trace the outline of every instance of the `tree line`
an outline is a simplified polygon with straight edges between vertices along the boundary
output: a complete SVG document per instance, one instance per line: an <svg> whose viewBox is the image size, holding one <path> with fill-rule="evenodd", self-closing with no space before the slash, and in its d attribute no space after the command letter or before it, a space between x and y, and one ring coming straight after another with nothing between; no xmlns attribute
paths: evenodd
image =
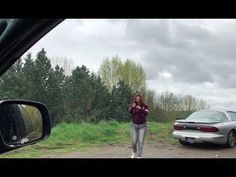
<svg viewBox="0 0 236 177"><path fill-rule="evenodd" d="M0 79L0 93L1 99L17 99L32 100L42 102L48 106L53 125L62 122L82 122L80 121L97 122L103 120L115 119L119 121L130 121L130 116L127 110L132 98L137 92L144 96L145 102L150 106L150 119L156 121L169 121L179 116L187 116L192 112L206 107L206 103L202 100L197 99L191 95L181 96L175 94L171 92L165 92L157 94L155 91L147 88L146 80L146 76L142 66L128 59L124 62L117 56L110 58L106 58L100 66L98 73L90 72L86 66L82 65L71 69L71 62L64 60L64 67L58 65L52 66L52 60L48 58L44 49L37 53L34 59L30 53L25 57L18 60ZM68 65L70 70L68 72Z"/></svg>

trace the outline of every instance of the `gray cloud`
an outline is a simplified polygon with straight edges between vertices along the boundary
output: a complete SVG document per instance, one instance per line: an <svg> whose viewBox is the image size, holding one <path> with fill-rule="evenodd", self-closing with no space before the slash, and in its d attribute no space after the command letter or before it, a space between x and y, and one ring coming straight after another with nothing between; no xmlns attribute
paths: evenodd
<svg viewBox="0 0 236 177"><path fill-rule="evenodd" d="M136 40L139 42L147 44L148 43L158 43L164 45L170 45L171 39L169 21L167 20L157 20L159 21L153 20L131 20L127 22L127 24L126 33L128 38Z"/></svg>
<svg viewBox="0 0 236 177"><path fill-rule="evenodd" d="M199 83L208 82L218 82L223 87L236 87L236 83L233 78L236 76L236 61L233 56L236 56L236 34L234 30L236 26L235 22L230 24L230 28L224 28L216 33L211 31L203 25L201 25L201 21L198 23L187 23L180 20L153 20L145 21L136 20L127 22L127 38L138 42L141 48L145 48L146 54L142 56L142 60L145 61L144 67L147 72L148 79L158 78L158 72L167 71L173 75L173 79L177 82ZM219 28L221 24L219 21Z"/></svg>

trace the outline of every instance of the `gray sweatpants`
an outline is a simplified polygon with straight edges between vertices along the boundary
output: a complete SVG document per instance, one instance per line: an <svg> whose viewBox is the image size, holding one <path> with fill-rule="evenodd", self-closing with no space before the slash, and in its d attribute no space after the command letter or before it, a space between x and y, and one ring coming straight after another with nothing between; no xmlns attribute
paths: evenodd
<svg viewBox="0 0 236 177"><path fill-rule="evenodd" d="M132 145L133 151L136 155L138 157L142 157L142 153L143 149L144 141L147 130L147 123L141 124L137 124L131 123L131 133Z"/></svg>

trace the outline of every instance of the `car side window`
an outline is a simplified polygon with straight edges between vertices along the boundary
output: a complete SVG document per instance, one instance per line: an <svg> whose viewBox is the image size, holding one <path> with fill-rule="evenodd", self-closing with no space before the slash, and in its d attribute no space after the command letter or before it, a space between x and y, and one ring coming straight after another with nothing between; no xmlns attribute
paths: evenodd
<svg viewBox="0 0 236 177"><path fill-rule="evenodd" d="M222 114L216 114L216 117L217 121L226 121L227 119L225 115L226 114L220 113Z"/></svg>
<svg viewBox="0 0 236 177"><path fill-rule="evenodd" d="M236 121L236 112L228 112L230 116L233 121Z"/></svg>

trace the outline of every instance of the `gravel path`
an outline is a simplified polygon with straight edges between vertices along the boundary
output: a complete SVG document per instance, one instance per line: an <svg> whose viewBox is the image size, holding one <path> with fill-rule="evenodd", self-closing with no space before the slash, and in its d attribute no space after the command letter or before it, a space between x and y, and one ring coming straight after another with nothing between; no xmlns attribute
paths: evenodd
<svg viewBox="0 0 236 177"><path fill-rule="evenodd" d="M175 145L165 144L145 144L144 147L143 158L236 158L236 148L226 148L223 146L208 144L200 144L185 146L179 144ZM131 145L123 144L119 145L115 144L113 145L105 145L79 152L73 152L62 155L51 155L53 156L48 155L43 158L101 158L130 158L131 152Z"/></svg>

